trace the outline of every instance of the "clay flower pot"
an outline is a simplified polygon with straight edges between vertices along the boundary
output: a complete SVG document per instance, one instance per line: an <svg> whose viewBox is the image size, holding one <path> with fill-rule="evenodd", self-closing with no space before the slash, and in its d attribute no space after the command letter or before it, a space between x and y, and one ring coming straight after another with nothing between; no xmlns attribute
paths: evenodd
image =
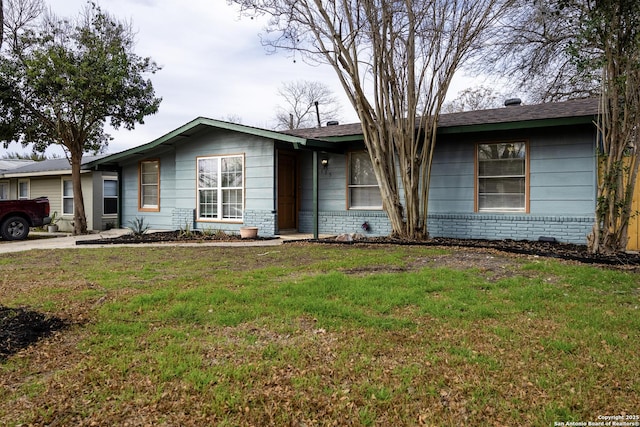
<svg viewBox="0 0 640 427"><path fill-rule="evenodd" d="M249 239L256 238L258 234L258 227L245 226L240 228L240 235L242 239Z"/></svg>

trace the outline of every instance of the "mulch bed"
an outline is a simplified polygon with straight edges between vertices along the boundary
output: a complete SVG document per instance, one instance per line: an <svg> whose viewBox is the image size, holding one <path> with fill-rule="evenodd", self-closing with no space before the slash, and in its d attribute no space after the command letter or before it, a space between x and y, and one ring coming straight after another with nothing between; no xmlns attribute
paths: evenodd
<svg viewBox="0 0 640 427"><path fill-rule="evenodd" d="M43 338L51 335L51 334L68 326L68 323L58 318L45 315L41 313L21 308L11 308L0 305L0 361L4 361L3 360Z"/></svg>
<svg viewBox="0 0 640 427"><path fill-rule="evenodd" d="M127 234L112 238L108 238L76 241L76 245L130 244L156 243L171 242L185 242L183 243L193 242L238 241L273 240L273 237L259 237L248 239L243 239L237 234L229 234L221 233L207 234L195 231L188 233L180 231L162 231L156 232L146 233L140 236L132 234Z"/></svg>
<svg viewBox="0 0 640 427"><path fill-rule="evenodd" d="M612 254L593 254L589 252L586 245L582 245L554 242L539 241L509 240L458 239L448 238L431 238L426 241L408 241L385 237L383 238L371 238L357 239L350 242L340 242L348 244L381 244L414 245L474 248L499 250L505 252L555 258L576 261L584 263L623 266L640 266L640 254L631 252L620 252ZM335 239L323 239L322 243L337 243Z"/></svg>

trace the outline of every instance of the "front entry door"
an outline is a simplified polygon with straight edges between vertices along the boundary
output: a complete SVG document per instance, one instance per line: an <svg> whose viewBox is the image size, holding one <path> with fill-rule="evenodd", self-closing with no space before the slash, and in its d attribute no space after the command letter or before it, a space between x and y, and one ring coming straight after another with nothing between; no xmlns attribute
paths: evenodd
<svg viewBox="0 0 640 427"><path fill-rule="evenodd" d="M279 230L297 229L297 165L296 154L287 152L279 152L278 157L278 226Z"/></svg>

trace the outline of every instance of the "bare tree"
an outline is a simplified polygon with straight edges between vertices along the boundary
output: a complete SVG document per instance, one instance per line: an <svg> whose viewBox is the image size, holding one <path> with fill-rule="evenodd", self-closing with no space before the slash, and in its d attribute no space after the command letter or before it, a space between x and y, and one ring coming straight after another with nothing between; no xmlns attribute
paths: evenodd
<svg viewBox="0 0 640 427"><path fill-rule="evenodd" d="M503 95L491 88L483 86L472 88L468 88L458 93L458 96L450 102L446 102L443 106L443 112L447 113L480 110L500 107Z"/></svg>
<svg viewBox="0 0 640 427"><path fill-rule="evenodd" d="M284 106L280 106L276 114L276 128L281 129L295 129L315 126L318 120L316 113L316 102L318 106L320 118L320 123L330 120L339 120L341 107L337 99L329 87L322 82L299 80L291 82L284 82L278 90L278 94L284 102Z"/></svg>
<svg viewBox="0 0 640 427"><path fill-rule="evenodd" d="M483 53L470 67L481 73L496 73L503 78L507 76L511 85L510 89L518 93L525 94L532 102L546 102L588 97L600 93L599 74L593 74L575 61L576 38L582 31L581 26L588 14L587 1L581 0L541 0L537 1L517 0L507 9L500 20L501 31L483 48ZM590 46L589 53L594 50Z"/></svg>
<svg viewBox="0 0 640 427"><path fill-rule="evenodd" d="M631 209L640 161L638 155L640 143L640 2L621 0L538 0L533 2L523 1L507 11L503 20L508 29L485 52L482 70L513 76L522 89L527 89L532 98L542 101L558 100L598 95L601 100L598 128L599 179L594 226L588 241L591 252L612 252L625 249L628 239L628 225L630 217L635 214Z"/></svg>
<svg viewBox="0 0 640 427"><path fill-rule="evenodd" d="M269 47L294 49L309 58L330 64L334 69L361 122L364 139L380 189L384 209L389 218L393 234L407 238L423 238L428 236L427 227L428 199L432 160L436 141L436 129L440 111L454 74L476 49L485 33L496 20L509 0L228 0L241 6L244 12L269 15L271 19L267 30L271 37L265 40Z"/></svg>
<svg viewBox="0 0 640 427"><path fill-rule="evenodd" d="M9 49L15 51L19 50L19 44L22 39L20 35L27 31L31 30L37 23L38 19L42 16L45 9L43 0L6 0L6 10L2 7L3 12L2 27L2 34L6 36L10 43ZM0 41L0 47L3 45ZM3 2L0 0L0 4Z"/></svg>

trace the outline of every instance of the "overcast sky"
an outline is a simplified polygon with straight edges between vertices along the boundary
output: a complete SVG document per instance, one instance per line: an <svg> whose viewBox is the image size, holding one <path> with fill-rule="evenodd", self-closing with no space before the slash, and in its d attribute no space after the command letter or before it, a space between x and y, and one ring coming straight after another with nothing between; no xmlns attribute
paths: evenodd
<svg viewBox="0 0 640 427"><path fill-rule="evenodd" d="M343 93L333 70L328 66L314 67L294 58L287 51L268 56L260 42L259 34L263 32L264 21L240 17L237 7L227 5L227 0L99 0L98 4L105 10L124 20L130 20L137 31L136 53L141 56L149 56L163 68L151 77L157 96L164 98L157 113L145 119L145 125L138 125L134 131L109 131L113 138L107 152L117 152L152 141L199 116L224 120L237 116L243 124L265 128L273 128L276 107L282 103L277 94L278 87L284 82L299 80L319 81L328 85L340 99L342 107L341 123L358 122L357 117ZM62 17L76 16L86 4L86 0L47 0L55 15ZM24 152L20 146L11 145L8 152ZM452 88L452 94L464 88L464 83L459 83ZM61 150L49 150L47 154L55 153L62 154Z"/></svg>

